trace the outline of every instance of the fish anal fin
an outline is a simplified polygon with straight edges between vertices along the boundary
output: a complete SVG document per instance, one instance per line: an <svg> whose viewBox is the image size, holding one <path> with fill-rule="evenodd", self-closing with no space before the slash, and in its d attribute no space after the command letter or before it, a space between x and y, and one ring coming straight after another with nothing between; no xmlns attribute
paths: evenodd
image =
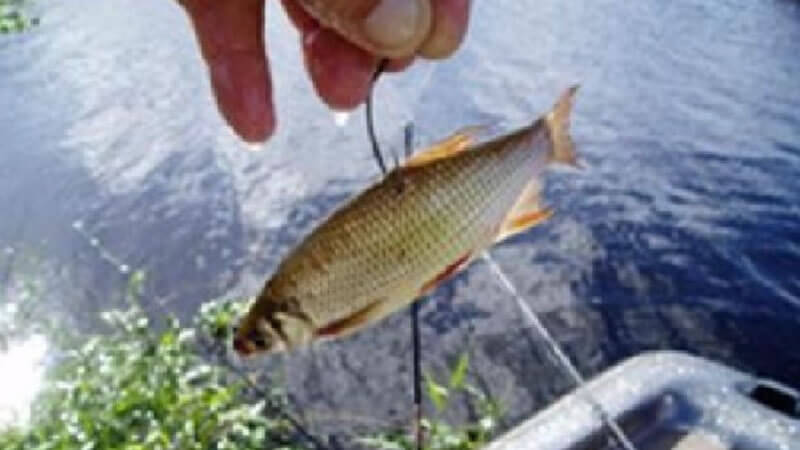
<svg viewBox="0 0 800 450"><path fill-rule="evenodd" d="M549 219L553 214L553 210L548 208L542 210L524 214L511 218L504 225L496 238L496 242L499 242L535 226Z"/></svg>
<svg viewBox="0 0 800 450"><path fill-rule="evenodd" d="M542 205L540 193L541 189L538 182L534 180L525 188L514 206L511 210L502 224L496 237L494 242L499 242L524 231L545 221L553 215L553 210Z"/></svg>
<svg viewBox="0 0 800 450"><path fill-rule="evenodd" d="M450 136L424 149L408 158L403 164L404 167L417 167L461 152L468 149L475 141L477 137L489 128L483 125L476 125L462 128Z"/></svg>
<svg viewBox="0 0 800 450"><path fill-rule="evenodd" d="M448 279L451 276L467 265L470 260L472 253L468 252L457 259L446 267L432 279L425 283L423 285L419 292L420 295L424 295L431 292L434 289L441 283Z"/></svg>
<svg viewBox="0 0 800 450"><path fill-rule="evenodd" d="M371 321L382 317L383 313L383 304L386 300L382 299L373 302L352 314L332 322L324 326L316 331L315 336L322 338L327 338L340 337L356 331Z"/></svg>

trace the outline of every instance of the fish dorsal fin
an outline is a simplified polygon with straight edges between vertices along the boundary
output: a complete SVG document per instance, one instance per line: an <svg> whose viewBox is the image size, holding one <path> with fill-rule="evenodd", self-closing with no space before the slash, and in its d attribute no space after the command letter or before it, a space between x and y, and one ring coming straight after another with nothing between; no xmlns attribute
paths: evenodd
<svg viewBox="0 0 800 450"><path fill-rule="evenodd" d="M494 242L499 242L524 231L543 222L553 215L553 210L543 205L541 199L541 187L538 181L534 180L525 187L519 197L502 224Z"/></svg>
<svg viewBox="0 0 800 450"><path fill-rule="evenodd" d="M484 133L489 127L481 124L462 128L450 136L433 144L410 157L403 164L404 167L417 167L461 152L468 149L474 143L478 136Z"/></svg>

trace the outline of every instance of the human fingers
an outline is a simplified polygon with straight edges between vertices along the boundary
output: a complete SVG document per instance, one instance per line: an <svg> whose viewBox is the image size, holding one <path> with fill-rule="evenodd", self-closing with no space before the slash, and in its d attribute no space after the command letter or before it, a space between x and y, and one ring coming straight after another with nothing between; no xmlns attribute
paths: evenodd
<svg viewBox="0 0 800 450"><path fill-rule="evenodd" d="M419 54L429 59L440 59L450 56L461 44L466 34L470 11L470 0L432 0L433 22L430 33L419 50Z"/></svg>
<svg viewBox="0 0 800 450"><path fill-rule="evenodd" d="M354 46L334 31L326 28L320 28L304 36L303 44L306 67L318 95L327 105L334 109L351 109L363 102L368 94L372 80L378 65L378 58L359 48Z"/></svg>
<svg viewBox="0 0 800 450"><path fill-rule="evenodd" d="M305 64L317 94L327 104L335 109L351 109L362 103L368 94L373 77L378 65L378 57L372 55L348 42L334 30L323 27L313 18L294 0L282 0L283 5L291 21L301 32ZM409 63L411 58L404 60L391 61L387 69L400 70Z"/></svg>
<svg viewBox="0 0 800 450"><path fill-rule="evenodd" d="M263 0L241 0L229 1L207 0L182 0L182 4L191 19L202 55L207 65L216 102L226 121L240 137L247 141L254 142L264 141L273 133L276 126L268 61L266 56L263 31L265 5Z"/></svg>
<svg viewBox="0 0 800 450"><path fill-rule="evenodd" d="M430 0L296 0L297 4L324 26L335 30L348 41L371 54L387 58L405 58L413 55L424 41L428 38L433 20Z"/></svg>

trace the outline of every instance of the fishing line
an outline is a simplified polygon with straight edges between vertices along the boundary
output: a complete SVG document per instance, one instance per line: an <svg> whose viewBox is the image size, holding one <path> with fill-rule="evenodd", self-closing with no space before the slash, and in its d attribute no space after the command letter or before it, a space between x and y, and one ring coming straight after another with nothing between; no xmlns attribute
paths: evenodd
<svg viewBox="0 0 800 450"><path fill-rule="evenodd" d="M130 266L114 255L103 244L98 238L92 235L87 232L82 221L78 220L73 223L72 226L73 230L83 237L90 246L96 249L100 258L114 266L120 274L125 275L130 272Z"/></svg>
<svg viewBox="0 0 800 450"><path fill-rule="evenodd" d="M525 302L514 286L487 251L484 258L500 282L515 299L521 310L550 348L560 364L579 388L585 388L585 381L583 377L540 320ZM421 436L419 424L421 413L421 394L419 370L419 341L418 316L419 302L413 302L410 311L412 322L412 333L414 349L414 400L417 416L417 448L421 448ZM373 94L375 82L385 69L386 60L382 60L375 74L366 103L366 111L367 131L372 147L373 154L382 173L386 174L386 167L375 134L373 122ZM636 450L635 446L616 422L592 396L584 390L578 392L598 415L603 423L609 428L616 439L625 450ZM422 81L419 85L421 91L429 83L435 69L427 70ZM667 30L665 25L656 35L654 41L660 40ZM600 79L605 81L608 76L608 59ZM406 152L409 152L409 130L406 130ZM470 7L474 8L476 1L472 1Z"/></svg>
<svg viewBox="0 0 800 450"><path fill-rule="evenodd" d="M416 446L417 450L422 450L423 435L421 426L422 416L421 381L421 360L420 341L419 318L419 301L415 301L411 303L410 313L412 328L413 358L413 381L414 385L413 389L415 416L415 426ZM408 158L411 154L413 147L414 131L413 124L409 122L404 129L404 141L405 157Z"/></svg>
<svg viewBox="0 0 800 450"><path fill-rule="evenodd" d="M272 402L268 402L269 394L256 385L241 369L237 367L221 352L224 355L220 358L225 367L243 381L257 394L265 401L265 406L283 419L287 421L290 425L298 434L315 448L319 450L323 450L331 448L322 442L305 428L299 419L298 419L279 405ZM213 353L213 347L219 343L210 344L202 340L200 342L207 353Z"/></svg>
<svg viewBox="0 0 800 450"><path fill-rule="evenodd" d="M417 450L422 450L423 435L421 423L422 423L421 381L420 335L419 324L419 301L414 301L411 306L410 313L412 325L413 351L414 406L415 414L415 426L416 446Z"/></svg>
<svg viewBox="0 0 800 450"><path fill-rule="evenodd" d="M585 381L567 356L545 327L541 321L531 309L499 266L491 257L487 250L483 255L490 268L505 288L515 299L518 306L543 339L547 342L551 350L573 380L580 388L584 388ZM589 392L581 392L586 400L606 424L626 450L636 450L634 446L617 423L592 396ZM722 25L717 27L709 26L705 29L706 39L710 40L723 29L726 23L730 29L733 25L735 20L740 20L751 9L755 7L755 2L749 2L736 11L732 12L727 20L721 20ZM671 24L672 20L663 20L664 24L653 34L652 41L660 46L663 42ZM607 56L600 76L601 84L606 84L612 61L612 55ZM679 3L671 2L662 13L662 17L671 17Z"/></svg>
<svg viewBox="0 0 800 450"><path fill-rule="evenodd" d="M637 450L634 445L613 417L608 414L600 403L585 388L586 381L572 362L535 313L529 306L500 266L495 261L487 250L482 256L500 283L515 300L520 310L549 348L560 364L578 388L577 393L582 396L597 414L605 425L609 428L616 439L625 450ZM600 75L601 85L607 81L612 56L608 55ZM665 24L657 33L653 41L660 41L668 29ZM667 7L671 11L675 5L671 4Z"/></svg>
<svg viewBox="0 0 800 450"><path fill-rule="evenodd" d="M316 437L307 430L305 428L300 421L287 411L279 406L273 404L269 408L285 420L306 440L316 448L323 450L329 447L324 444ZM268 398L268 394L251 381L247 375L232 364L226 359L224 359L226 367L230 370L246 383L251 389L264 399Z"/></svg>
<svg viewBox="0 0 800 450"><path fill-rule="evenodd" d="M416 449L421 450L423 441L422 432L421 365L419 318L419 302L413 302L410 309L413 355L413 391ZM379 144L374 131L374 118L372 106L374 87L379 77L383 73L388 62L388 59L382 59L373 77L366 103L366 121L367 131L372 147L373 154L381 171L382 175L386 175L387 171ZM406 158L411 155L413 148L413 141L414 137L413 124L409 123L404 129L404 147ZM392 151L395 166L399 165L397 154Z"/></svg>
<svg viewBox="0 0 800 450"><path fill-rule="evenodd" d="M603 422L611 429L616 438L626 450L636 450L636 448L613 418L609 416L600 404L587 392L581 391L585 386L585 380L554 338L519 293L511 281L487 251L482 256L494 274L505 288L514 298L520 309L539 334L548 344L558 360L568 373L579 388L576 392L580 394L585 394L584 398L598 414Z"/></svg>

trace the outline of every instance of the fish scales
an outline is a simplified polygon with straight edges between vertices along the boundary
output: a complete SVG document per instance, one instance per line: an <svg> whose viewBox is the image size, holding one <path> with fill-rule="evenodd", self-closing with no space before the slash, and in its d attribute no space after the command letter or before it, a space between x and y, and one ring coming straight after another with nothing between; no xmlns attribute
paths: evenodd
<svg viewBox="0 0 800 450"><path fill-rule="evenodd" d="M369 191L333 216L288 261L286 272L294 272L305 281L304 286L297 289L293 296L306 299L317 297L325 300L303 302L303 310L316 323L323 323L322 318L338 319L368 306L381 296L381 292L394 290L402 279L434 278L436 270L471 250L477 242L484 242L492 237L489 225L500 222L503 213L509 209L519 191L536 172L533 166L535 151L506 151L503 158L478 152L466 154L462 157L438 162L425 168L398 171L376 189ZM314 258L334 261L323 271L315 270L308 261ZM335 242L339 251L325 258L329 246L319 245L323 242ZM454 182L465 177L474 180L465 184ZM398 188L393 183L399 176L403 185Z"/></svg>

